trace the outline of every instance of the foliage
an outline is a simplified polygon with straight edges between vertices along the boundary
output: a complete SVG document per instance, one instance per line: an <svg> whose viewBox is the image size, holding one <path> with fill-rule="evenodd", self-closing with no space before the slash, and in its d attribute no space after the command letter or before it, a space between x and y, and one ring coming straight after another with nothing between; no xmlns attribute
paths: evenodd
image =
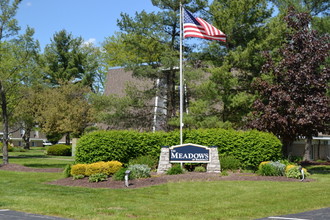
<svg viewBox="0 0 330 220"><path fill-rule="evenodd" d="M71 176L81 175L84 175L85 176L87 165L88 164L76 164L71 166L71 172L70 170Z"/></svg>
<svg viewBox="0 0 330 220"><path fill-rule="evenodd" d="M76 161L79 163L91 163L99 161L103 161L116 160L125 163L129 162L130 159L145 155L149 155L153 158L159 157L160 147L165 145L166 147L164 138L167 136L171 139L169 135L165 133L160 132L154 133L131 131L117 131L99 131L88 133L81 137L77 144L76 155ZM172 140L166 143L167 144L173 145L177 143Z"/></svg>
<svg viewBox="0 0 330 220"><path fill-rule="evenodd" d="M129 162L130 165L139 164L144 164L148 166L149 168L154 169L157 167L158 160L153 157L150 155L143 155L141 156L140 156L136 158L130 159Z"/></svg>
<svg viewBox="0 0 330 220"><path fill-rule="evenodd" d="M78 84L63 84L59 87L53 88L48 88L41 90L38 97L40 105L37 107L36 119L43 132L49 135L61 135L68 134L72 133L78 136L82 134L84 130L93 119L93 113L91 105L88 102L85 95L89 92L88 88L82 86Z"/></svg>
<svg viewBox="0 0 330 220"><path fill-rule="evenodd" d="M329 36L320 36L309 28L310 16L305 13L298 13L291 7L285 20L291 32L288 36L286 44L281 48L280 52L282 59L277 63L268 53L266 56L268 60L264 66L263 72L269 76L269 80L260 79L256 81L255 86L261 96L253 105L254 112L253 113L254 118L251 124L254 128L261 130L272 132L276 135L282 138L285 147L289 146L297 137L304 136L308 140L305 149L304 160L310 160L311 145L310 144L312 136L317 136L319 132L327 132L330 121L330 97L326 95L329 88L330 71L326 58L329 56L330 40ZM289 152L285 149L283 153L288 156Z"/></svg>
<svg viewBox="0 0 330 220"><path fill-rule="evenodd" d="M131 175L132 175L134 179L143 178L151 177L150 176L150 174L151 168L144 164L133 164L135 165L130 165L128 166L128 170L132 171L131 172L130 176Z"/></svg>
<svg viewBox="0 0 330 220"><path fill-rule="evenodd" d="M109 161L107 162L102 161L98 162L89 164L78 164L72 165L71 172L71 176L78 175L90 176L94 174L101 173L108 175L111 175L115 173L119 170L121 169L122 165L123 164L117 161Z"/></svg>
<svg viewBox="0 0 330 220"><path fill-rule="evenodd" d="M66 165L63 171L64 177L67 177L65 178L72 176L71 174L71 170L72 166L73 165L69 164L67 165Z"/></svg>
<svg viewBox="0 0 330 220"><path fill-rule="evenodd" d="M304 173L304 177L306 177L310 175L305 168L302 168L296 165L288 165L285 170L285 175L289 178L293 178L300 179L302 178L302 174L301 169L302 169Z"/></svg>
<svg viewBox="0 0 330 220"><path fill-rule="evenodd" d="M184 173L184 169L182 168L180 164L176 164L174 165L169 169L166 171L166 174L168 175L172 175L183 174Z"/></svg>
<svg viewBox="0 0 330 220"><path fill-rule="evenodd" d="M8 152L26 152L27 150L21 147L9 146L8 147Z"/></svg>
<svg viewBox="0 0 330 220"><path fill-rule="evenodd" d="M220 156L221 171L222 170L238 170L240 167L240 161L233 156Z"/></svg>
<svg viewBox="0 0 330 220"><path fill-rule="evenodd" d="M115 160L127 163L131 158L135 158L144 155L148 155L154 158L158 158L160 153L161 146L172 146L177 145L180 139L178 131L168 132L156 132L118 131L96 131L84 135L78 142L76 152L76 163L91 163L99 161L104 161ZM281 156L281 143L274 135L267 133L254 130L246 131L241 131L218 129L200 129L196 130L188 130L184 131L184 143L193 143L205 146L218 146L219 155L226 155L230 156L234 155L236 159L240 161L242 168L250 167L254 168L258 166L260 162L267 160L278 160Z"/></svg>
<svg viewBox="0 0 330 220"><path fill-rule="evenodd" d="M125 180L125 177L126 173L125 175L126 170L129 170L126 168L122 168L119 170L112 176L113 180L117 181L121 181ZM128 175L128 179L130 180L134 179L134 176L132 175Z"/></svg>
<svg viewBox="0 0 330 220"><path fill-rule="evenodd" d="M57 144L58 145L53 145L48 147L47 150L47 155L62 156L71 156L71 152L72 148L71 145Z"/></svg>
<svg viewBox="0 0 330 220"><path fill-rule="evenodd" d="M206 171L205 167L201 166L197 166L196 168L195 166L194 172L206 172Z"/></svg>
<svg viewBox="0 0 330 220"><path fill-rule="evenodd" d="M285 169L286 165L278 161L274 162L272 161L262 162L259 166L258 172L260 175L267 176L283 176L285 173Z"/></svg>
<svg viewBox="0 0 330 220"><path fill-rule="evenodd" d="M73 176L73 180L82 179L86 176L79 174L81 175L75 175Z"/></svg>
<svg viewBox="0 0 330 220"><path fill-rule="evenodd" d="M21 0L7 1L9 0L1 0L0 21L0 49L1 53L0 66L0 104L1 118L3 126L3 135L2 139L3 145L3 164L9 164L8 153L9 131L9 126L14 120L12 113L17 109L17 105L22 95L22 90L30 85L30 81L35 77L35 70L36 54L38 53L39 47L38 43L33 38L34 30L28 27L23 35L19 36L18 35L20 29L15 18Z"/></svg>
<svg viewBox="0 0 330 220"><path fill-rule="evenodd" d="M67 82L75 83L79 82L81 84L89 87L93 90L94 81L98 72L99 66L97 55L97 51L90 45L84 44L84 40L80 37L75 38L70 32L69 34L66 30L62 30L54 34L53 39L51 39L51 43L46 46L44 52L43 58L44 66L44 77L46 82L53 86L58 86L64 83L69 83Z"/></svg>
<svg viewBox="0 0 330 220"><path fill-rule="evenodd" d="M125 13L121 13L121 17L118 21L118 25L121 31L114 36L107 38L103 45L106 55L106 60L109 66L122 66L129 70L133 71L133 76L141 79L145 81L159 79L161 86L152 85L141 89L135 90L136 93L129 93L122 99L116 99L124 104L112 106L113 111L103 111L103 113L108 113L113 120L111 125L118 119L123 127L128 126L135 126L139 125L145 129L151 129L148 122L153 120L137 121L138 125L130 123L137 115L139 119L146 115L150 117L150 113L142 115L146 112L146 109L152 107L149 100L144 98L156 93L160 97L165 98L164 107L167 113L158 113L162 120L159 126L162 129L167 130L172 126L168 126L167 122L172 118L176 116L176 111L178 104L178 97L176 88L178 77L179 43L179 17L180 1L165 1L153 0L153 5L160 9L157 13L138 12L132 17ZM207 0L189 0L182 3L184 7L194 12L201 10L207 5ZM132 103L136 105L127 105L127 102L132 102L136 96L138 92L141 101ZM189 50L189 45L186 45L186 50ZM144 112L139 114L139 111Z"/></svg>
<svg viewBox="0 0 330 220"><path fill-rule="evenodd" d="M96 173L89 176L89 182L95 182L106 181L108 176L106 174L102 173Z"/></svg>

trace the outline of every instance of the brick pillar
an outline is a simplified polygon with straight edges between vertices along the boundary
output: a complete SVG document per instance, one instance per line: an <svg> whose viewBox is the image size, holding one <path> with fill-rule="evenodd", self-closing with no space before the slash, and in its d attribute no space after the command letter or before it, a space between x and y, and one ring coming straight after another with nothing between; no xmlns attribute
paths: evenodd
<svg viewBox="0 0 330 220"><path fill-rule="evenodd" d="M161 151L159 161L157 172L157 174L162 174L166 172L170 167L171 169L171 163L169 161L169 147L165 146L164 145L161 149Z"/></svg>
<svg viewBox="0 0 330 220"><path fill-rule="evenodd" d="M207 165L207 172L219 173L221 172L220 161L219 159L217 146L214 146L210 147L210 161Z"/></svg>

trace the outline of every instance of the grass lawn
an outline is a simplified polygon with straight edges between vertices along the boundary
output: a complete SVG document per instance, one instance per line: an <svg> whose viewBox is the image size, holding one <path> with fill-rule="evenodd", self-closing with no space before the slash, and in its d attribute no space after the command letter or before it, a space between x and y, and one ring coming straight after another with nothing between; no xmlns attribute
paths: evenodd
<svg viewBox="0 0 330 220"><path fill-rule="evenodd" d="M302 212L326 207L330 207L330 168L310 167L313 177L318 180L314 182L291 182L239 181L191 182L172 183L137 189L95 189L50 185L45 183L53 180L63 178L63 173L30 173L6 171L0 171L0 209L8 209L39 214L43 214L75 219L167 219L251 219ZM52 160L44 158L44 164ZM59 158L63 160L68 158Z"/></svg>
<svg viewBox="0 0 330 220"><path fill-rule="evenodd" d="M42 147L31 147L31 150L30 150L26 152L9 152L9 162L11 163L15 163L23 165L28 167L41 168L64 168L67 164L72 163L73 163L74 159L73 157L67 156L54 156L46 155L46 148ZM2 154L0 154L0 158L2 161Z"/></svg>

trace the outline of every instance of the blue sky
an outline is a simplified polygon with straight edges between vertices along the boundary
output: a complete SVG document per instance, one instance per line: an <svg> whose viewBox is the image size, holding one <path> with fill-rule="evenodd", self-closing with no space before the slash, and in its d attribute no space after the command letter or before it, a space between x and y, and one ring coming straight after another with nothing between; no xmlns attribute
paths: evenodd
<svg viewBox="0 0 330 220"><path fill-rule="evenodd" d="M92 42L98 46L105 38L110 36L119 30L117 26L117 21L120 17L120 13L123 12L127 13L132 16L137 12L144 10L148 12L156 11L158 8L154 7L150 0L65 0L23 0L19 7L16 18L20 27L24 30L29 26L35 29L35 39L39 40L42 49L44 49L45 45L50 43L50 40L56 32L64 29L71 33L76 37L80 36L86 41Z"/></svg>

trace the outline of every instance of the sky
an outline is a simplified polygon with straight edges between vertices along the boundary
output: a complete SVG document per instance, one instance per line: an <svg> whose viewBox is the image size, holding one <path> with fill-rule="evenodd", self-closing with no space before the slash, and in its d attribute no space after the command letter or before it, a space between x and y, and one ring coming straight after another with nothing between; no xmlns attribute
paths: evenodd
<svg viewBox="0 0 330 220"><path fill-rule="evenodd" d="M15 18L18 20L18 24L22 29L22 34L28 25L35 30L35 39L38 40L42 49L51 42L54 34L60 30L64 29L70 33L75 37L81 37L87 42L91 42L98 46L104 41L106 37L112 36L115 32L120 30L117 26L117 19L120 19L120 13L123 12L128 14L133 17L135 13L144 10L148 12L157 11L158 8L153 6L150 0L66 0L23 0L20 5Z"/></svg>

